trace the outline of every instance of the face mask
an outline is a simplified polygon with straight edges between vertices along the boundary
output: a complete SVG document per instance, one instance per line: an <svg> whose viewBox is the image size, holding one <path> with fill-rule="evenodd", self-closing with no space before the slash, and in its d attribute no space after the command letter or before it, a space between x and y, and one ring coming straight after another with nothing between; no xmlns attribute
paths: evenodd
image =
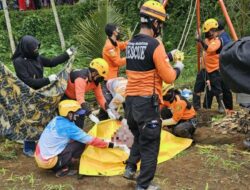
<svg viewBox="0 0 250 190"><path fill-rule="evenodd" d="M119 41L121 38L121 33L119 32L116 37L117 40Z"/></svg>
<svg viewBox="0 0 250 190"><path fill-rule="evenodd" d="M32 59L36 59L39 55L39 50L37 49L33 51L30 55Z"/></svg>

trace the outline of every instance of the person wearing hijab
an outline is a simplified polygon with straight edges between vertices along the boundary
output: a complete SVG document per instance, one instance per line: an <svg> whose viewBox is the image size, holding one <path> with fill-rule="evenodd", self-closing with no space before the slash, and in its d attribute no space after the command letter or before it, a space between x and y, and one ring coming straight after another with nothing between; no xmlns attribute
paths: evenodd
<svg viewBox="0 0 250 190"><path fill-rule="evenodd" d="M54 67L68 60L73 53L74 53L74 49L72 48L67 49L66 52L52 59L49 59L39 54L40 43L35 37L28 35L24 35L21 39L12 57L13 62L15 71L18 78L31 88L35 90L39 89L57 80L57 75L53 74L48 77L44 77L44 67ZM24 149L23 151L25 155L30 156L34 156L35 145L35 141L29 141L27 138L24 142Z"/></svg>

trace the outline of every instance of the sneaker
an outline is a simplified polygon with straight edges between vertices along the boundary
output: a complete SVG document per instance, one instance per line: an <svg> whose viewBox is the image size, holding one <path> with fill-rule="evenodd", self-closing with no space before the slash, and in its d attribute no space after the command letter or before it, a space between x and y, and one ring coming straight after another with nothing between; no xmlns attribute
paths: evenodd
<svg viewBox="0 0 250 190"><path fill-rule="evenodd" d="M25 155L29 157L34 157L35 148L36 144L35 141L28 140L24 140L23 151L24 155Z"/></svg>
<svg viewBox="0 0 250 190"><path fill-rule="evenodd" d="M136 171L129 167L128 166L125 170L125 171L123 175L124 178L131 180L135 180L135 175Z"/></svg>
<svg viewBox="0 0 250 190"><path fill-rule="evenodd" d="M66 167L64 168L63 168L57 171L55 175L56 177L71 176L76 175L78 173L77 170L71 170L67 167Z"/></svg>
<svg viewBox="0 0 250 190"><path fill-rule="evenodd" d="M138 186L140 185L136 186L135 190L161 190L159 186L152 184L151 183L148 187L148 188L145 189L145 188Z"/></svg>
<svg viewBox="0 0 250 190"><path fill-rule="evenodd" d="M23 154L28 157L34 157L34 151L32 150L27 150L29 151L23 150Z"/></svg>

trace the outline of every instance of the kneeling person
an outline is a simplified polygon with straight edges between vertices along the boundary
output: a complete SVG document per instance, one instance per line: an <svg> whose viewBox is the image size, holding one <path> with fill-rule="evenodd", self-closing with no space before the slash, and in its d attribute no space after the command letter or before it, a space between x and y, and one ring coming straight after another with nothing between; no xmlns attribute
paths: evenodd
<svg viewBox="0 0 250 190"><path fill-rule="evenodd" d="M163 95L164 107L162 108L161 115L162 119L163 117L162 126L167 126L172 129L172 133L177 136L187 138L192 138L194 133L196 129L196 124L197 122L196 117L196 113L191 103L187 101L184 97L181 96L179 91L175 89L173 85L171 85L163 84ZM171 110L172 113L170 117L168 116L170 115L165 113L167 108Z"/></svg>
<svg viewBox="0 0 250 190"><path fill-rule="evenodd" d="M81 155L84 150L86 144L94 146L101 148L107 148L119 147L123 145L115 145L111 142L106 142L98 138L93 137L89 135L82 130L74 123L78 117L85 113L78 102L74 100L65 100L60 102L59 107L59 115L49 122L42 134L36 147L35 155L35 159L38 167L45 169L51 169L56 172L56 176L60 177L65 175L76 174L76 171L70 170L70 165L74 164L74 161L79 159Z"/></svg>

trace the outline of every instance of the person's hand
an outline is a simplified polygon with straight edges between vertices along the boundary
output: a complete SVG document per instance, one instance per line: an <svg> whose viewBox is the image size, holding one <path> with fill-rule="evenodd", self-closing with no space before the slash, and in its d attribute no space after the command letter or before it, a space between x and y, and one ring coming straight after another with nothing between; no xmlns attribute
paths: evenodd
<svg viewBox="0 0 250 190"><path fill-rule="evenodd" d="M114 143L114 148L118 148L118 149L122 150L128 154L130 154L130 150L127 145L123 144L120 144Z"/></svg>
<svg viewBox="0 0 250 190"><path fill-rule="evenodd" d="M184 59L184 52L178 50L176 51L175 52L173 56L173 61L175 62L180 61L181 63Z"/></svg>
<svg viewBox="0 0 250 190"><path fill-rule="evenodd" d="M56 74L53 74L48 77L48 78L50 82L51 83L56 82L54 81L58 80L58 78Z"/></svg>
<svg viewBox="0 0 250 190"><path fill-rule="evenodd" d="M92 113L91 112L90 105L86 102L85 102L81 104L81 108L86 111L85 113L87 117L88 116Z"/></svg>
<svg viewBox="0 0 250 190"><path fill-rule="evenodd" d="M171 50L170 53L172 57L173 59L175 54L175 53L179 50L175 49L173 50Z"/></svg>
<svg viewBox="0 0 250 190"><path fill-rule="evenodd" d="M127 120L128 119L123 118L121 122L121 126L124 127L128 127Z"/></svg>
<svg viewBox="0 0 250 190"><path fill-rule="evenodd" d="M110 119L117 119L115 115L109 107L107 110L106 110Z"/></svg>
<svg viewBox="0 0 250 190"><path fill-rule="evenodd" d="M181 61L177 61L174 65L173 67L179 69L181 72L183 70L184 66L184 65Z"/></svg>
<svg viewBox="0 0 250 190"><path fill-rule="evenodd" d="M66 53L70 56L71 56L76 53L76 48L72 46L73 47L68 48L66 51Z"/></svg>
<svg viewBox="0 0 250 190"><path fill-rule="evenodd" d="M101 121L93 114L90 114L89 117L90 120L95 123L97 124Z"/></svg>

